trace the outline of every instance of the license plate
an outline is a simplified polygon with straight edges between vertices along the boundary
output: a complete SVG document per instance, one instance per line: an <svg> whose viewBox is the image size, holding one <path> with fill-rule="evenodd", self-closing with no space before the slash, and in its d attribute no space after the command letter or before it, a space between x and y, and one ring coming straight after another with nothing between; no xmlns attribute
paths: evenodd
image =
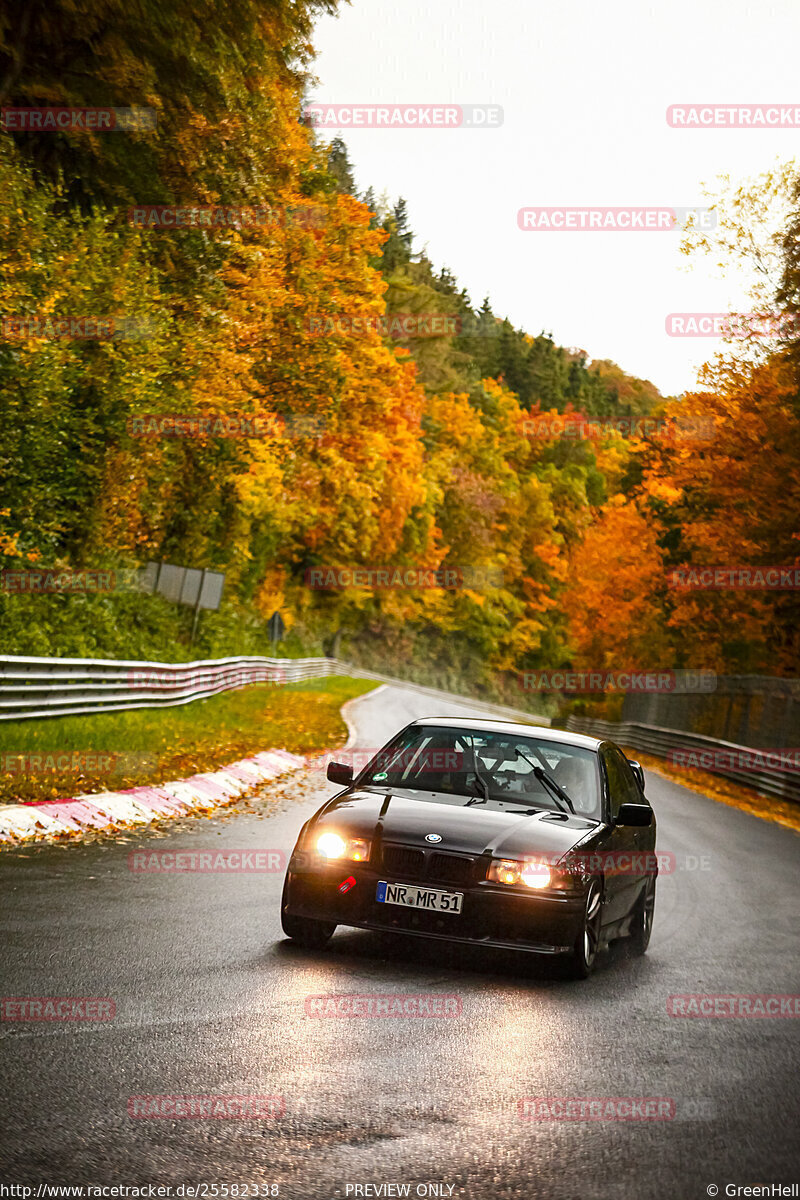
<svg viewBox="0 0 800 1200"><path fill-rule="evenodd" d="M382 882L377 883L376 900L383 903L400 905L434 912L460 914L463 900L463 893L459 893L421 888L414 885Z"/></svg>

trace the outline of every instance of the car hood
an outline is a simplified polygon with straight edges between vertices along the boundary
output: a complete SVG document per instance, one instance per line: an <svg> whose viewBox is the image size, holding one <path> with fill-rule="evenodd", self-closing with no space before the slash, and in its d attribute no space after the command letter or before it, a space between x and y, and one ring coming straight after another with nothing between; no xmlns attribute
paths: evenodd
<svg viewBox="0 0 800 1200"><path fill-rule="evenodd" d="M488 852L498 857L512 858L537 853L545 853L561 856L600 827L596 821L571 814L552 812L523 815L478 805L465 806L466 800L458 804L437 801L432 794L418 793L420 798L410 798L408 794L357 791L344 794L323 812L317 823L317 829L322 827L355 836L432 849L478 855ZM439 834L442 840L433 844L426 840L426 834Z"/></svg>

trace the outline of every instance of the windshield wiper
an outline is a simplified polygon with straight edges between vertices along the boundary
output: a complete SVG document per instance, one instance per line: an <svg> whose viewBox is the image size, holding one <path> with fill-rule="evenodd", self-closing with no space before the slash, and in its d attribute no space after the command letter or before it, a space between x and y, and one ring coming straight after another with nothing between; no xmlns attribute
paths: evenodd
<svg viewBox="0 0 800 1200"><path fill-rule="evenodd" d="M537 779L550 789L555 798L566 803L570 812L574 815L575 811L573 804L569 796L551 776L538 765L533 765L533 773Z"/></svg>
<svg viewBox="0 0 800 1200"><path fill-rule="evenodd" d="M489 793L489 787L488 783L479 771L477 763L477 756L475 751L473 739L470 739L469 744L473 762L473 771L477 780L480 784L484 794L482 799L476 795L469 801L467 806L472 803L477 802L488 803L490 798Z"/></svg>

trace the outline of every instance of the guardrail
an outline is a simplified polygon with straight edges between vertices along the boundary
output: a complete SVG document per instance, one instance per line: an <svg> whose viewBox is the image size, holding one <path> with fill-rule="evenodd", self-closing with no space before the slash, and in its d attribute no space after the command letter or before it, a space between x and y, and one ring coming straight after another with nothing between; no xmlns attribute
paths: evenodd
<svg viewBox="0 0 800 1200"><path fill-rule="evenodd" d="M373 672L333 658L294 659L247 656L179 663L165 663L128 660L83 659L4 656L0 658L0 720L17 720L182 705L257 683L278 685L316 678L348 675L413 689L424 694L469 706L476 705L497 716L549 726L547 717L423 686ZM566 729L606 738L666 758L671 750L729 753L733 762L767 752L688 732L629 721L618 723L572 716L566 722ZM766 765L760 770L715 764L714 773L764 793L793 802L800 802L800 773Z"/></svg>
<svg viewBox="0 0 800 1200"><path fill-rule="evenodd" d="M716 740L756 747L794 746L800 726L800 679L747 675L741 676L717 675L715 690L703 693L671 691L657 692L631 691L626 694L620 716L621 721L662 728L688 730Z"/></svg>
<svg viewBox="0 0 800 1200"><path fill-rule="evenodd" d="M333 658L290 659L248 656L180 663L116 660L2 656L0 660L0 720L16 720L180 705L257 683L278 685L316 678L347 675L414 689L420 693L469 706L474 704L498 716L549 725L548 717L426 687L373 672Z"/></svg>
<svg viewBox="0 0 800 1200"><path fill-rule="evenodd" d="M740 745L680 730L670 729L629 721L616 723L597 719L569 716L566 722L567 730L610 739L617 743L667 759L671 750L688 752L686 765L696 766L765 794L795 803L800 802L800 772L768 765L769 758L778 758L778 752ZM737 767L736 762L755 761L759 758L765 763L760 769ZM703 751L709 753L713 767L705 765ZM730 765L724 762L724 758L730 758Z"/></svg>
<svg viewBox="0 0 800 1200"><path fill-rule="evenodd" d="M18 657L2 656L0 660L0 721L181 705L256 683L280 684L347 673L347 669L335 660L326 658L282 659L251 656L168 664L164 663L120 660Z"/></svg>

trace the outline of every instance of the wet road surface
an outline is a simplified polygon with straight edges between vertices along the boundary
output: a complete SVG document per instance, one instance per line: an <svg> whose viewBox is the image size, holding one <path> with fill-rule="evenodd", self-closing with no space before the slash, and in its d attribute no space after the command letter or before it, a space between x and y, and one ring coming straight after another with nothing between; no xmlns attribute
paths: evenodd
<svg viewBox="0 0 800 1200"><path fill-rule="evenodd" d="M502 1198L701 1197L711 1185L800 1182L800 1021L789 1019L679 1019L667 1015L667 996L678 993L799 993L800 840L797 834L648 774L647 793L659 817L659 850L675 853L677 870L659 878L654 934L646 957L630 959L621 943L604 953L590 981L566 982L546 962L522 956L340 929L325 951L305 952L283 939L278 919L282 874L140 874L128 869L128 853L139 848L267 848L290 852L302 822L337 788L317 773L283 786L280 803L225 819L184 821L166 834L134 833L130 842L22 849L0 854L2 996L109 996L116 1003L116 1019L105 1023L3 1022L0 1026L0 1179L4 1184L129 1185L205 1184L236 1195L278 1195L293 1200L404 1194ZM305 1016L308 994L440 992L461 997L462 1015L447 1019L316 1019ZM285 1115L273 1120L132 1119L127 1112L131 1095L282 1095ZM517 1101L524 1097L667 1097L674 1100L674 1119L653 1121L522 1120ZM409 690L382 687L349 707L356 746L375 747L416 715L480 715L474 706L439 703Z"/></svg>

